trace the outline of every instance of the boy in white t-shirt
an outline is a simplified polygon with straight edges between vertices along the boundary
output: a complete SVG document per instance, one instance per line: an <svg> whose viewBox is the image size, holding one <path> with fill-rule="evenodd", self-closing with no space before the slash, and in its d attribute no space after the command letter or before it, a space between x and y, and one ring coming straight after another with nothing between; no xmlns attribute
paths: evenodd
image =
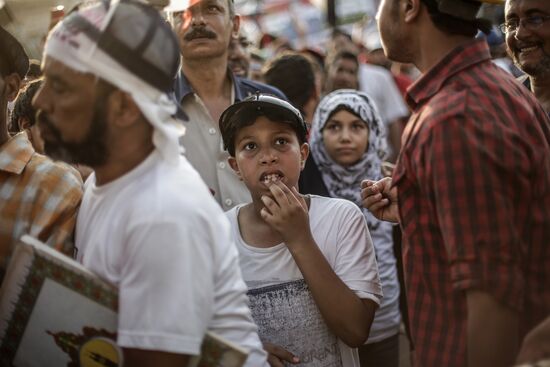
<svg viewBox="0 0 550 367"><path fill-rule="evenodd" d="M274 364L287 362L307 366L360 366L356 348L366 342L375 311L382 295L372 242L363 216L356 206L345 200L315 196L301 196L297 190L298 179L310 149L306 142L307 129L299 111L288 103L272 96L258 94L231 106L220 117L220 127L225 147L230 154L229 163L248 188L252 197L252 203L238 206L227 213L237 244L242 272L249 289L250 307L265 349L269 352L269 362Z"/></svg>

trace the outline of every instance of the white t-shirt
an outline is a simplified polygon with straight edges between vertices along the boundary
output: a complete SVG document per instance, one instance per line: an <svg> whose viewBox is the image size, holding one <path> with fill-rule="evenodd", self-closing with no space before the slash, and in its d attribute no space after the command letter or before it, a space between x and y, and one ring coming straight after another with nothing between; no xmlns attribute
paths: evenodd
<svg viewBox="0 0 550 367"><path fill-rule="evenodd" d="M358 351L349 347L336 337L327 327L290 252L284 243L268 248L253 247L245 243L240 233L238 222L238 211L244 205L240 205L226 213L231 223L239 252L239 259L244 279L249 288L250 306L262 340L283 346L301 359L301 366L359 367ZM332 268L344 283L362 299L370 299L379 305L382 294L373 246L363 214L353 203L345 200L311 195L309 214L310 227L315 241Z"/></svg>
<svg viewBox="0 0 550 367"><path fill-rule="evenodd" d="M251 351L246 367L266 366L266 355L263 350L247 304L246 289L238 264L238 253L231 237L229 223L198 174L182 156L178 166L168 165L155 150L147 159L129 173L105 185L96 186L94 173L87 181L76 228L77 261L119 288L119 307L118 344L124 347L197 355L206 330L212 331Z"/></svg>

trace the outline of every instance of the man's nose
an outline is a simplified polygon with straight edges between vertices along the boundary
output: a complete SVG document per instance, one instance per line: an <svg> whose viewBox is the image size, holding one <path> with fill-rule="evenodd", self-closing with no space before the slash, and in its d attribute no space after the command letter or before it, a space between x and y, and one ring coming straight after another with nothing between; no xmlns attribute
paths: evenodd
<svg viewBox="0 0 550 367"><path fill-rule="evenodd" d="M527 23L523 21L519 21L517 28L515 32L514 37L517 39L524 39L532 34L532 32L528 25L525 24Z"/></svg>
<svg viewBox="0 0 550 367"><path fill-rule="evenodd" d="M47 97L44 89L44 85L41 85L37 91L31 102L32 105L34 109L39 110L45 110Z"/></svg>
<svg viewBox="0 0 550 367"><path fill-rule="evenodd" d="M196 25L203 24L205 23L202 11L199 5L200 5L199 3L194 9L190 9L191 15L191 21L192 25Z"/></svg>

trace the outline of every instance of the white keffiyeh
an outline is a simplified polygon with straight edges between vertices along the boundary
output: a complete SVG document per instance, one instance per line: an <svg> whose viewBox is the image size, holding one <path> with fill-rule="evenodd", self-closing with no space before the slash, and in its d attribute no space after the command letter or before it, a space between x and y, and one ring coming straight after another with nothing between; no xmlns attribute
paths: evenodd
<svg viewBox="0 0 550 367"><path fill-rule="evenodd" d="M61 22L50 32L45 46L44 55L59 62L76 71L96 75L132 96L135 102L150 124L154 127L153 144L165 161L177 163L182 150L179 143L179 139L185 132L183 125L175 116L177 106L166 94L153 87L126 69L106 53L97 47L97 43L83 32L76 32L68 26L66 22ZM96 27L100 32L105 30L116 8L117 1L112 1L109 9L102 6L95 6L80 10L79 14Z"/></svg>

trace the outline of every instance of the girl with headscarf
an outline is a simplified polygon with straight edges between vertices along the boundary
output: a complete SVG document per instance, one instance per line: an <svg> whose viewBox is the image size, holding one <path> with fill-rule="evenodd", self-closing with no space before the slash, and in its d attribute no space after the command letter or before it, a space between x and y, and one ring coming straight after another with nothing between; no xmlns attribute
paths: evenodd
<svg viewBox="0 0 550 367"><path fill-rule="evenodd" d="M322 99L316 110L311 127L310 144L311 153L300 179L300 192L346 199L352 201L361 208L366 219L376 253L384 297L380 307L376 312L367 343L359 349L361 366L398 366L398 335L400 323L399 300L399 287L395 256L393 250L392 227L391 223L379 221L367 209L362 207L360 189L361 181L365 179L378 180L382 178L382 163L387 155L386 130L371 98L363 92L344 89L332 92Z"/></svg>

